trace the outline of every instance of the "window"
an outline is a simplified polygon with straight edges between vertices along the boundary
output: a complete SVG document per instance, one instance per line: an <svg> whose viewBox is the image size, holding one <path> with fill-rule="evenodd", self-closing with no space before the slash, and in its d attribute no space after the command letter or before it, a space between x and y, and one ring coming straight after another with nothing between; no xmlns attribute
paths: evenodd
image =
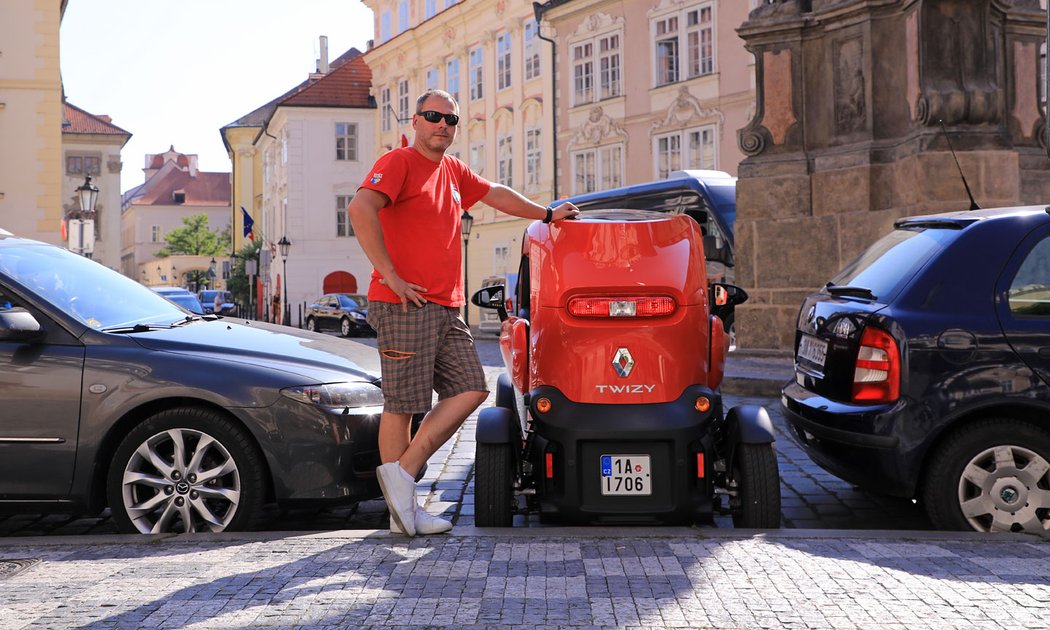
<svg viewBox="0 0 1050 630"><path fill-rule="evenodd" d="M67 175L91 175L96 176L101 174L101 159L99 156L79 155L74 155L70 154L66 156L66 171Z"/></svg>
<svg viewBox="0 0 1050 630"><path fill-rule="evenodd" d="M401 80L398 84L398 95L399 101L398 110L399 126L402 121L406 121L410 118L409 107L409 88L407 80Z"/></svg>
<svg viewBox="0 0 1050 630"><path fill-rule="evenodd" d="M448 8L456 4L457 0L445 0L445 8Z"/></svg>
<svg viewBox="0 0 1050 630"><path fill-rule="evenodd" d="M1045 317L1050 315L1050 239L1044 238L1032 248L1021 265L1009 288L1008 295L1009 306L1012 314L1022 316L1038 316Z"/></svg>
<svg viewBox="0 0 1050 630"><path fill-rule="evenodd" d="M282 164L287 163L288 153L288 133L287 129L282 129L281 136L280 144L281 152L281 158Z"/></svg>
<svg viewBox="0 0 1050 630"><path fill-rule="evenodd" d="M574 189L572 194L580 194L621 187L623 183L623 146L619 144L614 144L581 151L573 153Z"/></svg>
<svg viewBox="0 0 1050 630"><path fill-rule="evenodd" d="M438 89L438 70L435 66L426 70L425 81L427 90Z"/></svg>
<svg viewBox="0 0 1050 630"><path fill-rule="evenodd" d="M526 140L525 163L525 188L526 192L535 192L539 190L541 173L541 145L540 147L541 132L539 128L526 129L525 136Z"/></svg>
<svg viewBox="0 0 1050 630"><path fill-rule="evenodd" d="M425 0L425 19L428 19L436 15L437 11L437 0Z"/></svg>
<svg viewBox="0 0 1050 630"><path fill-rule="evenodd" d="M336 236L341 237L354 236L353 228L348 218L347 208L354 195L338 195L336 198Z"/></svg>
<svg viewBox="0 0 1050 630"><path fill-rule="evenodd" d="M717 152L716 133L717 129L715 125L706 125L701 127L689 129L655 137L656 176L660 179L666 179L674 170L693 169L717 169Z"/></svg>
<svg viewBox="0 0 1050 630"><path fill-rule="evenodd" d="M447 61L446 68L447 91L458 102L460 94L459 75L459 58L452 58Z"/></svg>
<svg viewBox="0 0 1050 630"><path fill-rule="evenodd" d="M389 11L383 11L380 18L380 42L385 42L391 38L391 16Z"/></svg>
<svg viewBox="0 0 1050 630"><path fill-rule="evenodd" d="M513 187L513 181L512 172L513 168L512 159L512 139L510 135L504 135L499 138L497 144L498 166L497 164L498 182L509 187Z"/></svg>
<svg viewBox="0 0 1050 630"><path fill-rule="evenodd" d="M511 87L511 41L509 33L503 33L497 36L496 43L496 62L497 90L503 90Z"/></svg>
<svg viewBox="0 0 1050 630"><path fill-rule="evenodd" d="M151 226L151 242L158 243L163 241L163 235L161 226L153 225L155 226Z"/></svg>
<svg viewBox="0 0 1050 630"><path fill-rule="evenodd" d="M713 6L710 2L656 19L653 23L655 50L655 66L656 85L663 85L714 73L714 25Z"/></svg>
<svg viewBox="0 0 1050 630"><path fill-rule="evenodd" d="M336 147L336 160L357 161L357 125L353 123L335 123Z"/></svg>
<svg viewBox="0 0 1050 630"><path fill-rule="evenodd" d="M615 97L621 94L620 36L618 33L599 38L599 99Z"/></svg>
<svg viewBox="0 0 1050 630"><path fill-rule="evenodd" d="M391 95L389 87L382 87L380 91L381 124L383 132L388 132L392 128L390 115L392 110L391 105Z"/></svg>
<svg viewBox="0 0 1050 630"><path fill-rule="evenodd" d="M480 46L470 50L469 55L469 71L470 93L470 100L478 100L483 98L483 64L482 49Z"/></svg>
<svg viewBox="0 0 1050 630"><path fill-rule="evenodd" d="M475 142L470 145L469 167L476 173L480 175L484 173L484 163L485 159L484 152L484 144L481 142Z"/></svg>
<svg viewBox="0 0 1050 630"><path fill-rule="evenodd" d="M408 0L400 0L398 6L398 32L399 34L409 29L409 11Z"/></svg>
<svg viewBox="0 0 1050 630"><path fill-rule="evenodd" d="M540 66L539 45L537 41L538 31L537 23L534 21L528 21L524 26L523 44L524 48L523 54L524 58L524 76L525 80L529 80L538 77L540 73Z"/></svg>
<svg viewBox="0 0 1050 630"><path fill-rule="evenodd" d="M594 100L593 93L593 43L588 42L573 46L572 52L573 64L574 105L588 103Z"/></svg>

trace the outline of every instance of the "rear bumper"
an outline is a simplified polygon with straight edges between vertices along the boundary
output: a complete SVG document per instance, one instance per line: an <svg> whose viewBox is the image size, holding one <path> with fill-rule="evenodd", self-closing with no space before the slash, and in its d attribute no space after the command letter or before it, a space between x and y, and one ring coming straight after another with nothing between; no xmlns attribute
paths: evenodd
<svg viewBox="0 0 1050 630"><path fill-rule="evenodd" d="M908 460L898 433L898 425L902 416L904 403L865 406L842 403L816 395L793 382L786 385L782 391L781 403L786 419L805 451L815 463L840 478L869 490L893 496L912 497L916 486L918 465Z"/></svg>
<svg viewBox="0 0 1050 630"><path fill-rule="evenodd" d="M608 521L613 522L687 522L710 517L713 505L712 465L714 458L711 430L722 418L720 396L705 387L691 386L675 401L658 404L617 405L583 404L570 401L555 388L543 386L533 390L530 397L535 433L530 457L535 470L537 498L542 515L572 522ZM651 463L651 495L612 496L602 494L601 459L602 455L648 455ZM697 412L693 404L699 395L706 395L714 403L707 413ZM552 404L549 413L540 414L534 405L540 397L550 398ZM552 476L546 476L546 456L549 452L552 460ZM697 473L701 458L705 467Z"/></svg>

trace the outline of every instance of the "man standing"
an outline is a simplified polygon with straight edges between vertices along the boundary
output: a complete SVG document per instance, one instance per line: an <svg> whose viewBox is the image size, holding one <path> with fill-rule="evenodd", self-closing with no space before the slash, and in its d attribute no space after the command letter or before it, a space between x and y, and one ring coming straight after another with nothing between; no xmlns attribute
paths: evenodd
<svg viewBox="0 0 1050 630"><path fill-rule="evenodd" d="M455 139L459 119L457 103L448 92L430 89L418 98L411 124L416 135L412 146L392 150L379 158L347 208L358 241L374 267L369 292L368 321L377 332L377 345L380 353L385 403L379 430L379 448L383 463L376 472L391 515L391 531L412 535L441 533L451 529L452 523L428 514L415 500L415 478L431 455L455 433L465 420L487 397L487 384L469 329L458 314L465 301L461 270L460 215L479 201L510 215L549 222L573 217L579 212L570 202L548 210L509 188L477 176L461 161L444 153ZM410 435L412 414L428 412L414 438ZM431 408L432 391L438 392L438 402Z"/></svg>

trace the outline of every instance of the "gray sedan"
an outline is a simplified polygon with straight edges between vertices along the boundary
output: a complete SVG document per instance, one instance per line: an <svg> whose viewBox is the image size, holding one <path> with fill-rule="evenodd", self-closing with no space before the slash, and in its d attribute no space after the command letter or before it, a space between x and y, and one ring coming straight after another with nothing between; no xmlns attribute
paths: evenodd
<svg viewBox="0 0 1050 630"><path fill-rule="evenodd" d="M268 501L287 506L345 503L380 496L373 469L378 465L377 428L383 402L375 350L328 336L265 324L192 315L134 281L64 249L15 237L0 230L0 511L96 512L108 505L121 531L148 533L250 529Z"/></svg>

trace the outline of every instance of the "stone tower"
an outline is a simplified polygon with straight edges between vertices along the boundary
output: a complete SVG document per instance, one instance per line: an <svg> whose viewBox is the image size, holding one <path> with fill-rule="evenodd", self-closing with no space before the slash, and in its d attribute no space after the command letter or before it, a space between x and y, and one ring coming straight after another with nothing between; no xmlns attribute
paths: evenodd
<svg viewBox="0 0 1050 630"><path fill-rule="evenodd" d="M737 136L746 157L739 168L736 238L739 253L736 282L748 290L752 300L738 309L737 328L744 348L791 350L796 319L802 296L816 289L871 242L892 229L893 221L904 216L969 208L969 200L948 145L954 148L973 195L982 207L1050 203L1050 169L1045 140L1046 121L1040 101L1040 46L1045 40L1045 15L1037 0L771 0L755 9L738 31L756 60L757 103L753 119Z"/></svg>

